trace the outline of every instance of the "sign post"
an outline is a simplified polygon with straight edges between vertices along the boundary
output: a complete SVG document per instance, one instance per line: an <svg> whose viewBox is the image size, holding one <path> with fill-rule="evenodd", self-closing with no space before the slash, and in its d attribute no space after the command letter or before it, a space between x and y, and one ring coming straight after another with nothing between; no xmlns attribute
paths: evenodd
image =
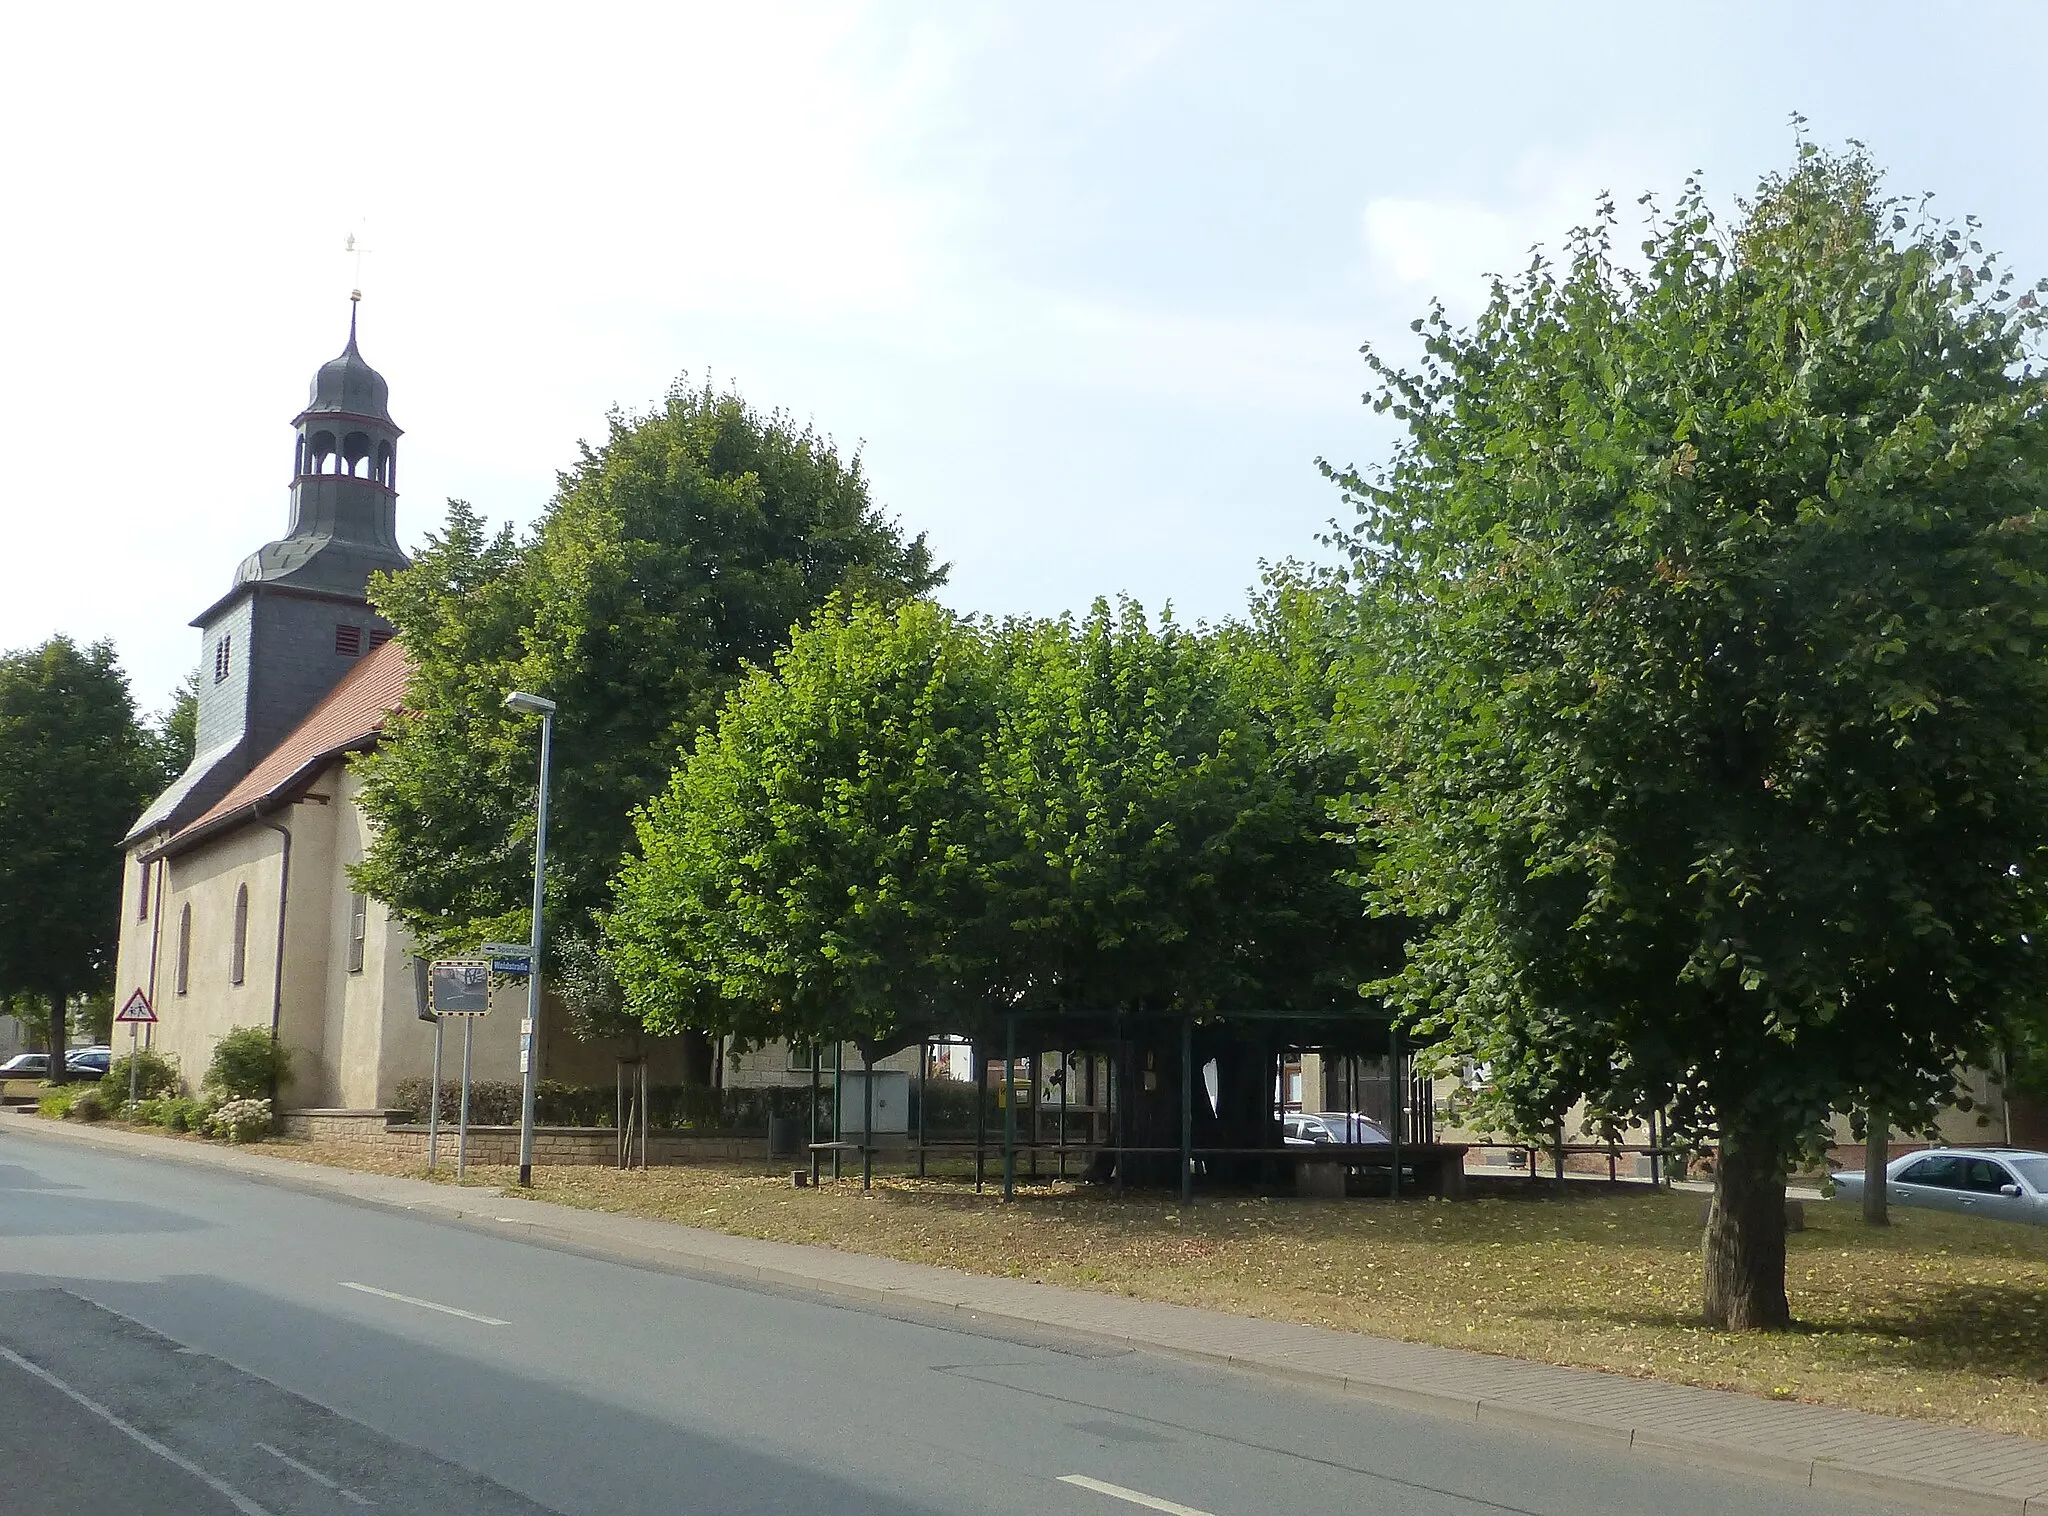
<svg viewBox="0 0 2048 1516"><path fill-rule="evenodd" d="M455 1016L464 1020L464 1038L458 1135L457 1168L458 1184L465 1176L469 1119L473 1032L476 1019L490 1012L490 964L486 959L435 960L429 967L429 1002L437 1017L437 1055L439 1018Z"/></svg>
<svg viewBox="0 0 2048 1516"><path fill-rule="evenodd" d="M130 1081L129 1102L134 1103L138 1094L139 1058L139 1042L141 1027L146 1024L153 1024L158 1020L143 988L136 988L115 1017L116 1023L127 1023L131 1030Z"/></svg>
<svg viewBox="0 0 2048 1516"><path fill-rule="evenodd" d="M430 1101L428 1143L428 1160L430 1173L437 1169L439 1124L443 1060L444 1022L437 1013L433 1018L436 1027L435 1036Z"/></svg>

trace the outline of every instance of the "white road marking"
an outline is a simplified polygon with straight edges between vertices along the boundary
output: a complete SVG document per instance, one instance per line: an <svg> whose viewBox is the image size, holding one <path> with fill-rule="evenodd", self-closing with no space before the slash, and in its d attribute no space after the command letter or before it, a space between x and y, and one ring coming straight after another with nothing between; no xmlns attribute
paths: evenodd
<svg viewBox="0 0 2048 1516"><path fill-rule="evenodd" d="M115 1428L147 1450L196 1478L225 1499L243 1516L274 1516L271 1512L223 1481L121 1418L108 1408L75 1389L44 1369L4 1346L0 1346L0 1357L45 1383Z"/></svg>
<svg viewBox="0 0 2048 1516"><path fill-rule="evenodd" d="M492 1326L510 1326L510 1321L481 1314L356 1282L341 1281L341 1287L386 1299Z"/></svg>
<svg viewBox="0 0 2048 1516"><path fill-rule="evenodd" d="M1169 1516L1213 1516L1209 1512L1082 1475L1070 1474L1057 1477L1059 1481L1143 1507L1165 1513Z"/></svg>
<svg viewBox="0 0 2048 1516"><path fill-rule="evenodd" d="M328 1476L267 1443L258 1441L255 1446L306 1477L357 1505L372 1506L374 1502L342 1485Z"/></svg>

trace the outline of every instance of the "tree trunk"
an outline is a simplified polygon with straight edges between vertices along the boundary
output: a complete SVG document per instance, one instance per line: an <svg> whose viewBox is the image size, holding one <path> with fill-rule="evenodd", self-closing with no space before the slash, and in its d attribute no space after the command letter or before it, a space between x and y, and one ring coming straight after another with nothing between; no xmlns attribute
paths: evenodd
<svg viewBox="0 0 2048 1516"><path fill-rule="evenodd" d="M683 1083L690 1086L709 1087L713 1082L715 1041L707 1034L692 1030L685 1030L680 1036L680 1047Z"/></svg>
<svg viewBox="0 0 2048 1516"><path fill-rule="evenodd" d="M1734 1331L1786 1329L1792 1323L1784 1284L1786 1251L1784 1155L1772 1144L1728 1126L1725 1121L1715 1168L1715 1190L1704 1238L1704 1315L1709 1328Z"/></svg>
<svg viewBox="0 0 2048 1516"><path fill-rule="evenodd" d="M49 1053L47 1079L50 1083L60 1085L68 1081L69 1074L66 1058L68 1039L66 1023L66 997L58 992L49 996Z"/></svg>
<svg viewBox="0 0 2048 1516"><path fill-rule="evenodd" d="M1873 1109L1869 1114L1865 1144L1864 1183L1862 1201L1862 1218L1865 1223L1875 1226L1888 1226L1888 1195L1887 1170L1889 1159L1889 1125L1884 1113Z"/></svg>

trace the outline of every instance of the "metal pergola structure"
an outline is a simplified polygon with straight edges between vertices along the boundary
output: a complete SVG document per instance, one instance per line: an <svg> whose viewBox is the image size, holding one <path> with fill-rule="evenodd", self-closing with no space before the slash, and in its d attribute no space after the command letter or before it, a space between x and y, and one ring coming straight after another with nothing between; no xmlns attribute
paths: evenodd
<svg viewBox="0 0 2048 1516"><path fill-rule="evenodd" d="M1389 1012L1362 1011L1345 1014L1258 1010L1198 1015L1141 1015L1009 1014L1001 1017L1004 1076L1000 1145L992 1147L987 1129L990 1056L981 1037L939 1034L926 1036L918 1043L916 1173L923 1178L931 1150L972 1148L976 1192L985 1187L987 1159L1000 1153L1002 1197L1013 1199L1018 1176L1017 1074L1020 1038L1029 1051L1031 1131L1023 1146L1035 1178L1040 1153L1039 1060L1043 1049L1057 1049L1068 1072L1076 1054L1108 1058L1104 1104L1090 1107L1088 1141L1069 1142L1069 1089L1061 1078L1058 1141L1052 1146L1063 1178L1071 1152L1110 1156L1118 1189L1122 1189L1128 1158L1172 1155L1177 1161L1180 1201L1191 1205L1197 1160L1207 1157L1249 1157L1290 1152L1283 1144L1257 1148L1196 1147L1194 1038L1197 1027L1282 1026L1296 1030L1284 1047L1344 1056L1351 1074L1351 1109L1356 1106L1356 1067L1359 1056L1384 1057L1388 1065L1389 1143L1383 1159L1375 1152L1369 1162L1390 1168L1392 1195L1400 1197L1404 1145L1411 1147L1409 1114L1419 1089L1407 1071L1407 1040ZM1124 1058L1137 1048L1134 1030L1177 1031L1179 1042L1179 1142L1170 1148L1128 1142ZM873 1183L873 1062L863 1055L863 1116L858 1144L846 1139L843 1043L833 1065L832 1127L829 1140L820 1137L818 1115L824 1070L821 1047L811 1049L811 1180L818 1182L829 1153L832 1179L840 1179L844 1157L857 1150L861 1155L863 1188ZM964 1041L970 1044L975 1090L975 1131L972 1143L930 1141L927 1127L929 1072L933 1047ZM1105 1141L1095 1137L1098 1115L1105 1112Z"/></svg>

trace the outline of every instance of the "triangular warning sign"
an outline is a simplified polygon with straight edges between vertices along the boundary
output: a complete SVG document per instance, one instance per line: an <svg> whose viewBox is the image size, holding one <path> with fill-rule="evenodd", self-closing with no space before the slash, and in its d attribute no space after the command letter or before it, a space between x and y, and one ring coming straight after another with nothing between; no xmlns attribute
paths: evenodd
<svg viewBox="0 0 2048 1516"><path fill-rule="evenodd" d="M155 1023L158 1019L145 992L138 988L131 995L114 1018L117 1023Z"/></svg>

